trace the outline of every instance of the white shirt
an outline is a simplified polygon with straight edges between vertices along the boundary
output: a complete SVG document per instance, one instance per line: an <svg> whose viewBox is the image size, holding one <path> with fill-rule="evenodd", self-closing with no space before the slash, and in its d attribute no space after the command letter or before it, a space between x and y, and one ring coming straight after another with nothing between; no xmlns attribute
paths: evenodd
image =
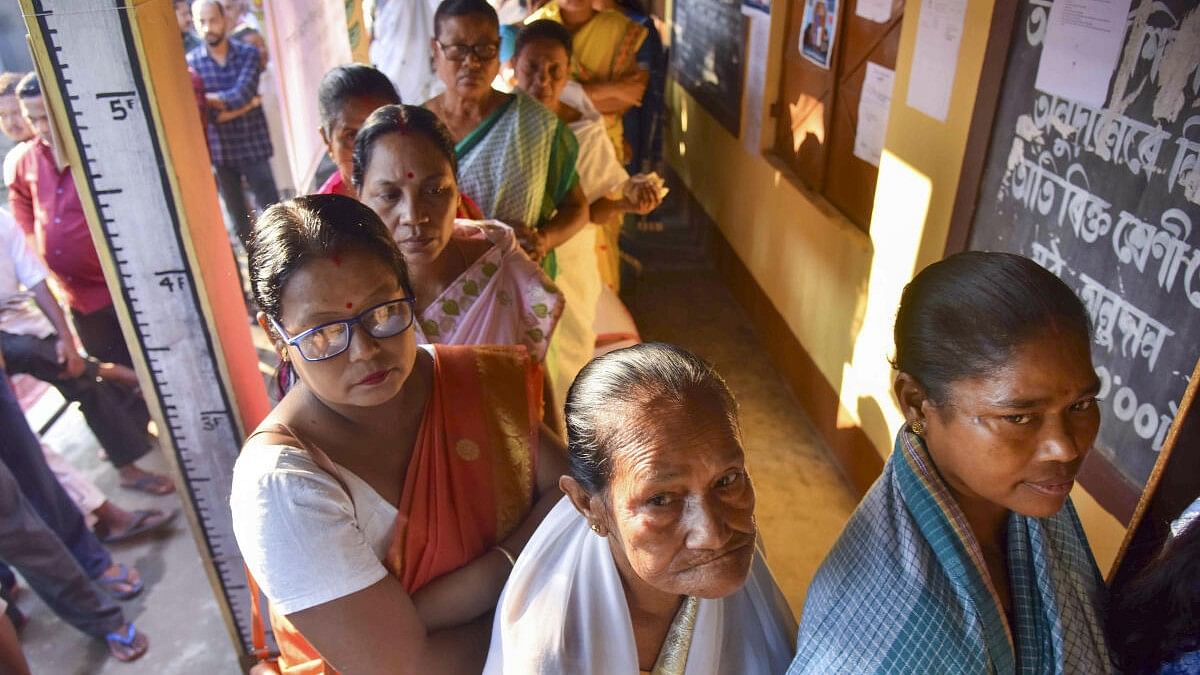
<svg viewBox="0 0 1200 675"><path fill-rule="evenodd" d="M45 280L50 273L38 257L29 247L23 232L7 210L0 208L0 331L20 335L27 335L43 338L54 334L54 329L46 317L33 303L31 294L28 290Z"/></svg>
<svg viewBox="0 0 1200 675"><path fill-rule="evenodd" d="M305 450L287 446L254 446L244 450L235 464L230 502L233 516L234 534L248 569L276 610L286 615L325 603L369 587L389 574L383 563L393 535L397 509L351 471L335 465L350 494L333 477L320 468Z"/></svg>
<svg viewBox="0 0 1200 675"><path fill-rule="evenodd" d="M405 104L419 105L438 93L442 85L432 70L430 44L433 34L433 17L438 5L438 0L378 0L376 4L369 54L371 62L392 81Z"/></svg>
<svg viewBox="0 0 1200 675"><path fill-rule="evenodd" d="M560 101L579 111L582 117L568 126L577 138L579 148L576 164L580 185L589 203L615 192L630 178L628 174L617 158L603 118L591 102L581 84L573 80L568 82L560 96Z"/></svg>

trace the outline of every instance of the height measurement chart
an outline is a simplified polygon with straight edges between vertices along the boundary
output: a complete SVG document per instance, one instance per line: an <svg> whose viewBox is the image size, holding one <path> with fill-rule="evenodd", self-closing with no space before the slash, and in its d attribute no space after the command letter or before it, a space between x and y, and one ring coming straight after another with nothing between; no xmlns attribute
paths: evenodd
<svg viewBox="0 0 1200 675"><path fill-rule="evenodd" d="M53 113L63 153L68 159L129 347L138 363L143 391L159 425L159 443L176 470L179 489L199 550L234 643L244 661L251 650L249 598L243 563L232 533L229 497L233 466L247 425L255 426L266 409L266 399L248 329L233 260L219 215L201 128L187 78L170 0L20 0L48 109Z"/></svg>

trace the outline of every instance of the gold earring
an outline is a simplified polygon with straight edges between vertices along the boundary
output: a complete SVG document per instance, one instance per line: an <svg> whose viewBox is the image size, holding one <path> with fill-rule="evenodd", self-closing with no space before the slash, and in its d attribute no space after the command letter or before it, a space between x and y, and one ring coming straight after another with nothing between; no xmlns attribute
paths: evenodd
<svg viewBox="0 0 1200 675"><path fill-rule="evenodd" d="M599 535L603 536L600 527L594 522L590 524L590 529L595 533Z"/></svg>
<svg viewBox="0 0 1200 675"><path fill-rule="evenodd" d="M925 428L923 422L918 420L910 423L911 432L919 436L923 436L925 432Z"/></svg>

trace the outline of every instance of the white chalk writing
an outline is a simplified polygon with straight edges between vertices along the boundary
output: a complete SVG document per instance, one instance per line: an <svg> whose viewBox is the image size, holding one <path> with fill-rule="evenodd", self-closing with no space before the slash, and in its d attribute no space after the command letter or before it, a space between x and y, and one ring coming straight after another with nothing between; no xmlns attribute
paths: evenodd
<svg viewBox="0 0 1200 675"><path fill-rule="evenodd" d="M1042 44L1047 29L1049 12L1052 5L1051 0L1030 0L1031 12L1026 24L1026 38L1029 45L1037 46Z"/></svg>
<svg viewBox="0 0 1200 675"><path fill-rule="evenodd" d="M1200 138L1193 140L1189 135L1189 131L1195 128L1196 134L1200 136L1200 116L1192 116L1186 122L1180 135L1176 140L1177 149L1174 161L1168 175L1168 192L1173 191L1176 185L1181 185L1186 191L1194 179L1189 175L1200 170Z"/></svg>
<svg viewBox="0 0 1200 675"><path fill-rule="evenodd" d="M1121 354L1127 357L1145 359L1149 373L1153 371L1165 339L1175 334L1169 328L1086 274L1081 273L1078 278L1082 284L1079 294L1093 322L1095 343L1111 352L1119 345Z"/></svg>
<svg viewBox="0 0 1200 675"><path fill-rule="evenodd" d="M1144 174L1148 179L1161 171L1157 164L1164 143L1172 136L1160 127L1149 125L1107 109L1097 109L1078 102L1041 93L1035 101L1032 119L1036 128L1047 133L1053 130L1074 146L1076 157L1081 149L1118 166L1124 165L1133 174Z"/></svg>
<svg viewBox="0 0 1200 675"><path fill-rule="evenodd" d="M1108 212L1111 204L1090 191L1085 170L1077 163L1072 163L1067 170L1066 177L1059 176L1054 170L1054 162L1049 152L1043 151L1036 162L1022 156L1014 169L1011 186L1012 196L1030 210L1047 216L1053 211L1060 192L1062 196L1057 213L1057 221L1060 227L1067 218L1076 236L1091 244L1111 230L1111 217Z"/></svg>
<svg viewBox="0 0 1200 675"><path fill-rule="evenodd" d="M1039 242L1032 243L1032 257L1034 261L1056 275L1061 277L1066 270L1065 261L1061 255L1058 246L1058 239L1052 239L1049 248Z"/></svg>

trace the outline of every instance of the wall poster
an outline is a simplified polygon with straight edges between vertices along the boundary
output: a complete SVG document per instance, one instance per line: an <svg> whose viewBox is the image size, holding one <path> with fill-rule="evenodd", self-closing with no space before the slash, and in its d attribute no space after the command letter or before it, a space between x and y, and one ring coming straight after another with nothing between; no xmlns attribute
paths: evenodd
<svg viewBox="0 0 1200 675"><path fill-rule="evenodd" d="M800 52L805 58L823 68L829 69L837 31L837 0L805 0L800 42Z"/></svg>

